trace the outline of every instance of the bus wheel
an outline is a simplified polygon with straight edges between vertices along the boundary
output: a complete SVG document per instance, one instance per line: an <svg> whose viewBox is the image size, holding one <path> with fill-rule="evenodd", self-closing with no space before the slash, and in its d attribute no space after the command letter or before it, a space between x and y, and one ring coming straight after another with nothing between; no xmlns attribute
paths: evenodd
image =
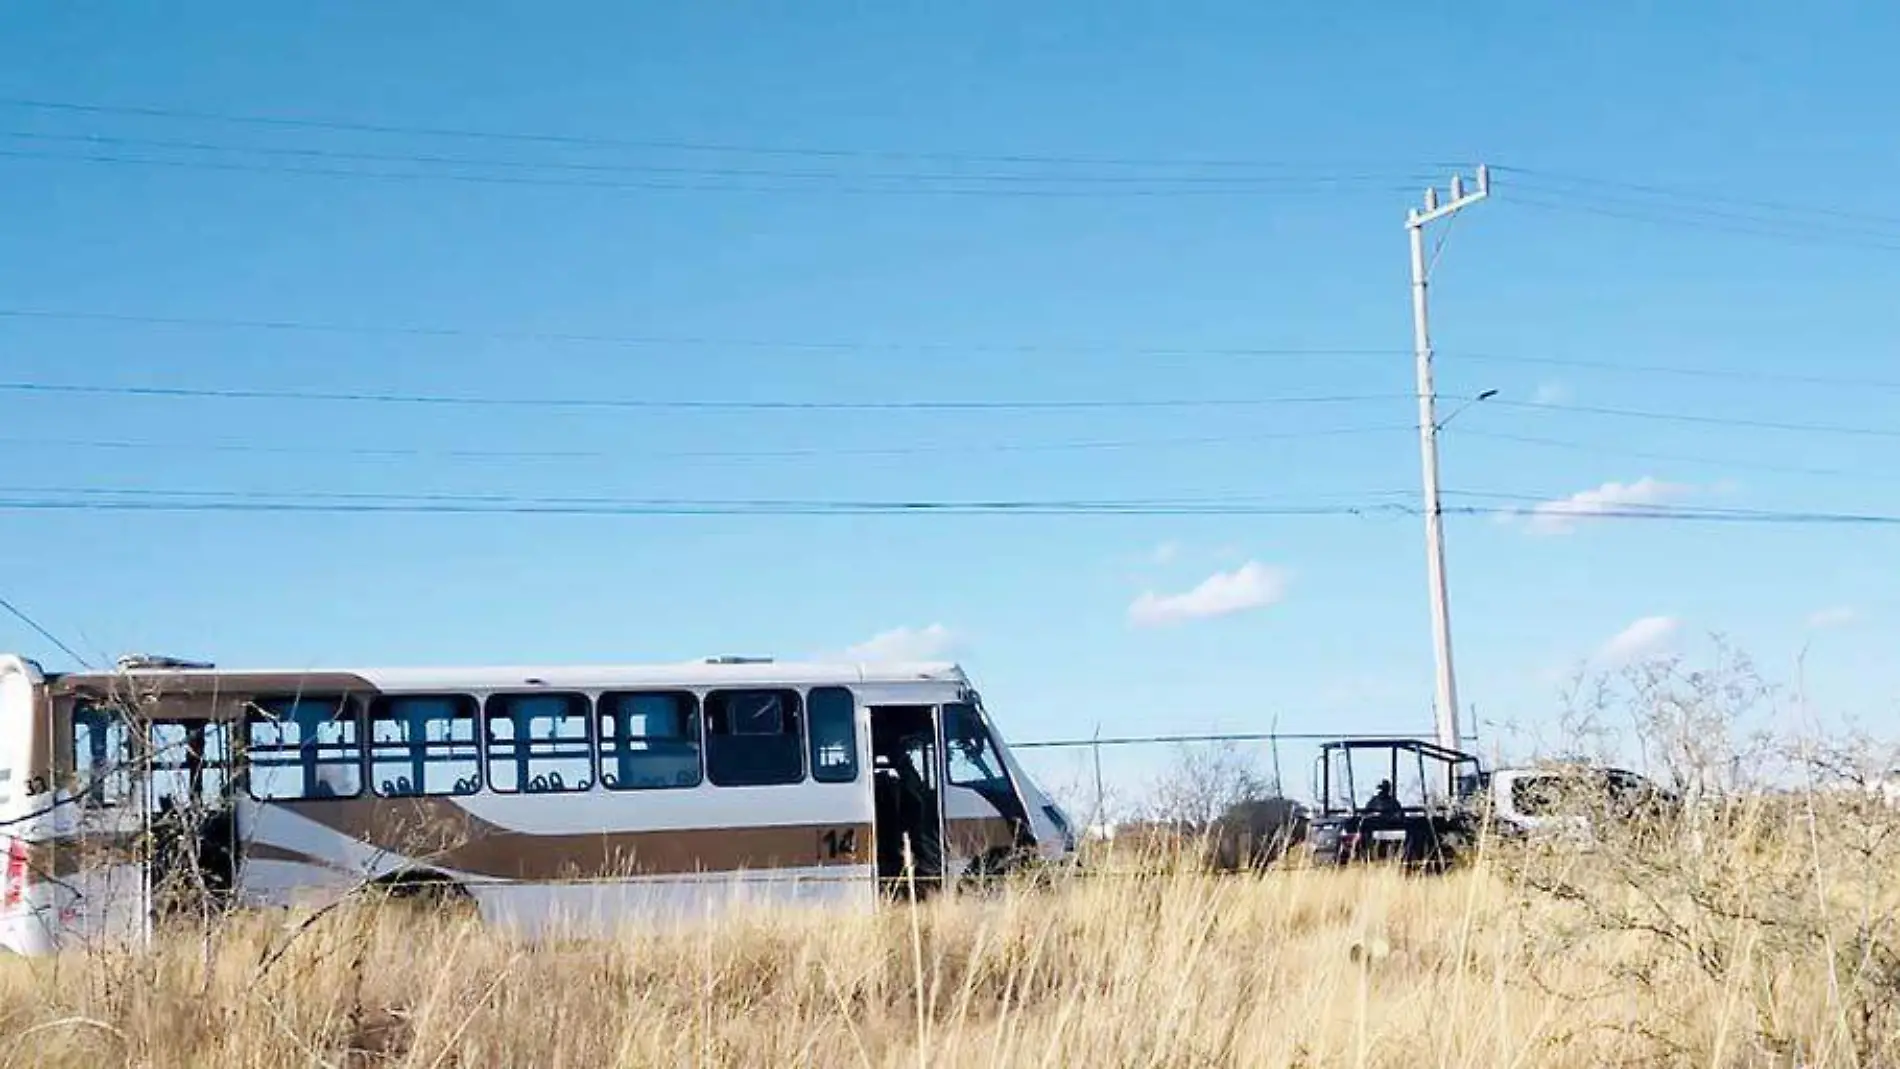
<svg viewBox="0 0 1900 1069"><path fill-rule="evenodd" d="M1011 884L1039 888L1046 884L1047 873L1039 858L1031 851L1010 847L997 847L974 859L965 872L964 882L973 890L998 891Z"/></svg>
<svg viewBox="0 0 1900 1069"><path fill-rule="evenodd" d="M449 921L456 921L475 918L478 914L473 896L458 882L440 873L400 873L380 881L372 887L388 904L415 915Z"/></svg>

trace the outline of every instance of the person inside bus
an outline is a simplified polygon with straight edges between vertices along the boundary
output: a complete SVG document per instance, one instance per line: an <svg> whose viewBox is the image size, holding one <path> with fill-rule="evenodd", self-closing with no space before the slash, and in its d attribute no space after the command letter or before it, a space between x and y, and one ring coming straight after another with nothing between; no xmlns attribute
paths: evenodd
<svg viewBox="0 0 1900 1069"><path fill-rule="evenodd" d="M904 845L907 840L918 874L929 875L938 871L941 861L936 825L936 801L932 790L913 761L908 747L898 746L886 755L889 765L878 774L877 787L881 796L879 813L890 813L891 819L878 823L880 857L887 862L888 870L879 873L887 878L901 877Z"/></svg>
<svg viewBox="0 0 1900 1069"><path fill-rule="evenodd" d="M1372 796L1368 801L1364 811L1370 813L1381 815L1393 815L1401 812L1403 808L1395 794L1390 780L1381 780Z"/></svg>
<svg viewBox="0 0 1900 1069"><path fill-rule="evenodd" d="M919 829L926 826L930 808L927 785L912 760L908 750L899 749L892 756L892 768L896 782L898 801L896 808L900 825L907 829Z"/></svg>

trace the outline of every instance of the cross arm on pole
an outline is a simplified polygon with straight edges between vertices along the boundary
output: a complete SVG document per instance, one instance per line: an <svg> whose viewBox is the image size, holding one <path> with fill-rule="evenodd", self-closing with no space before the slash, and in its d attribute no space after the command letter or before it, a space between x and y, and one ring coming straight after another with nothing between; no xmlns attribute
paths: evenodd
<svg viewBox="0 0 1900 1069"><path fill-rule="evenodd" d="M1436 203L1436 189L1428 191L1426 205L1423 210L1413 209L1408 215L1407 226L1417 228L1436 220L1453 214L1462 209L1487 198L1490 192L1489 170L1487 166L1481 165L1477 169L1477 188L1469 193L1463 192L1461 179L1454 178L1452 182L1452 199L1444 204Z"/></svg>

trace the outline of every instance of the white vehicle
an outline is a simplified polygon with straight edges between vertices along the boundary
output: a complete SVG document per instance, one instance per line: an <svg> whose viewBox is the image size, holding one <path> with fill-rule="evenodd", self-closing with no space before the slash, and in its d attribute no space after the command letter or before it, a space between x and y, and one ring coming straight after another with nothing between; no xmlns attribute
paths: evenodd
<svg viewBox="0 0 1900 1069"><path fill-rule="evenodd" d="M1479 776L1475 801L1485 806L1496 828L1508 834L1589 836L1593 817L1628 817L1647 811L1658 811L1672 802L1668 793L1640 775L1623 769L1587 764L1555 763L1499 769Z"/></svg>
<svg viewBox="0 0 1900 1069"><path fill-rule="evenodd" d="M367 884L470 900L486 920L529 933L598 931L623 923L695 917L731 901L811 902L870 909L892 885L927 888L1031 858L1062 860L1076 848L1066 815L1014 760L960 667L952 664L823 665L726 658L676 665L318 671L234 671L165 660L129 659L112 672L47 675L23 658L0 655L0 950L38 955L70 943L145 933L181 882L218 899L248 905L324 904Z"/></svg>

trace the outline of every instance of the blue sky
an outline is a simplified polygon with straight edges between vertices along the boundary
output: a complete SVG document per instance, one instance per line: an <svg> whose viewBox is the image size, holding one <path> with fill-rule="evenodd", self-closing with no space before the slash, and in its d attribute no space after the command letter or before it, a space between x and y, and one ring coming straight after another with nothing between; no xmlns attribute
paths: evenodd
<svg viewBox="0 0 1900 1069"><path fill-rule="evenodd" d="M1018 6L548 5L13 6L0 19L0 377L10 382L724 400L1366 399L1325 404L1025 411L573 411L0 392L12 499L51 488L806 499L1258 499L1291 504L1415 502L1418 482L1403 215L1429 177L1483 159L1498 167L1497 197L1459 218L1436 269L1433 312L1444 394L1501 393L1458 417L1444 439L1444 483L1466 504L1523 504L1573 495L1745 508L1900 513L1892 436L1754 427L1761 422L1895 431L1900 391L1774 378L1898 379L1900 223L1890 202L1900 145L1876 132L1900 101L1889 57L1900 13L1880 6L1729 4L1719 22L1678 6L1429 5L1353 12L1335 5L1094 5L1028 20ZM1420 524L1415 516L690 517L375 516L9 510L0 520L5 594L90 653L157 649L242 664L649 660L734 652L795 656L881 643L964 659L1015 738L1199 730L1430 730L1431 661ZM1889 528L1453 519L1448 554L1462 695L1484 721L1548 722L1561 675L1635 624L1651 649L1721 631L1787 679L1801 650L1817 707L1878 725L1895 707L1896 533ZM573 137L574 142L480 139L203 121L23 106L25 100ZM422 155L509 161L506 183L294 172L431 170ZM0 620L0 644L63 662L36 634ZM241 328L254 320L457 333ZM1578 406L1708 416L1712 423L1604 415ZM584 452L580 457L452 457L466 450ZM548 334L672 340L586 344ZM196 326L86 317L212 320Z"/></svg>

